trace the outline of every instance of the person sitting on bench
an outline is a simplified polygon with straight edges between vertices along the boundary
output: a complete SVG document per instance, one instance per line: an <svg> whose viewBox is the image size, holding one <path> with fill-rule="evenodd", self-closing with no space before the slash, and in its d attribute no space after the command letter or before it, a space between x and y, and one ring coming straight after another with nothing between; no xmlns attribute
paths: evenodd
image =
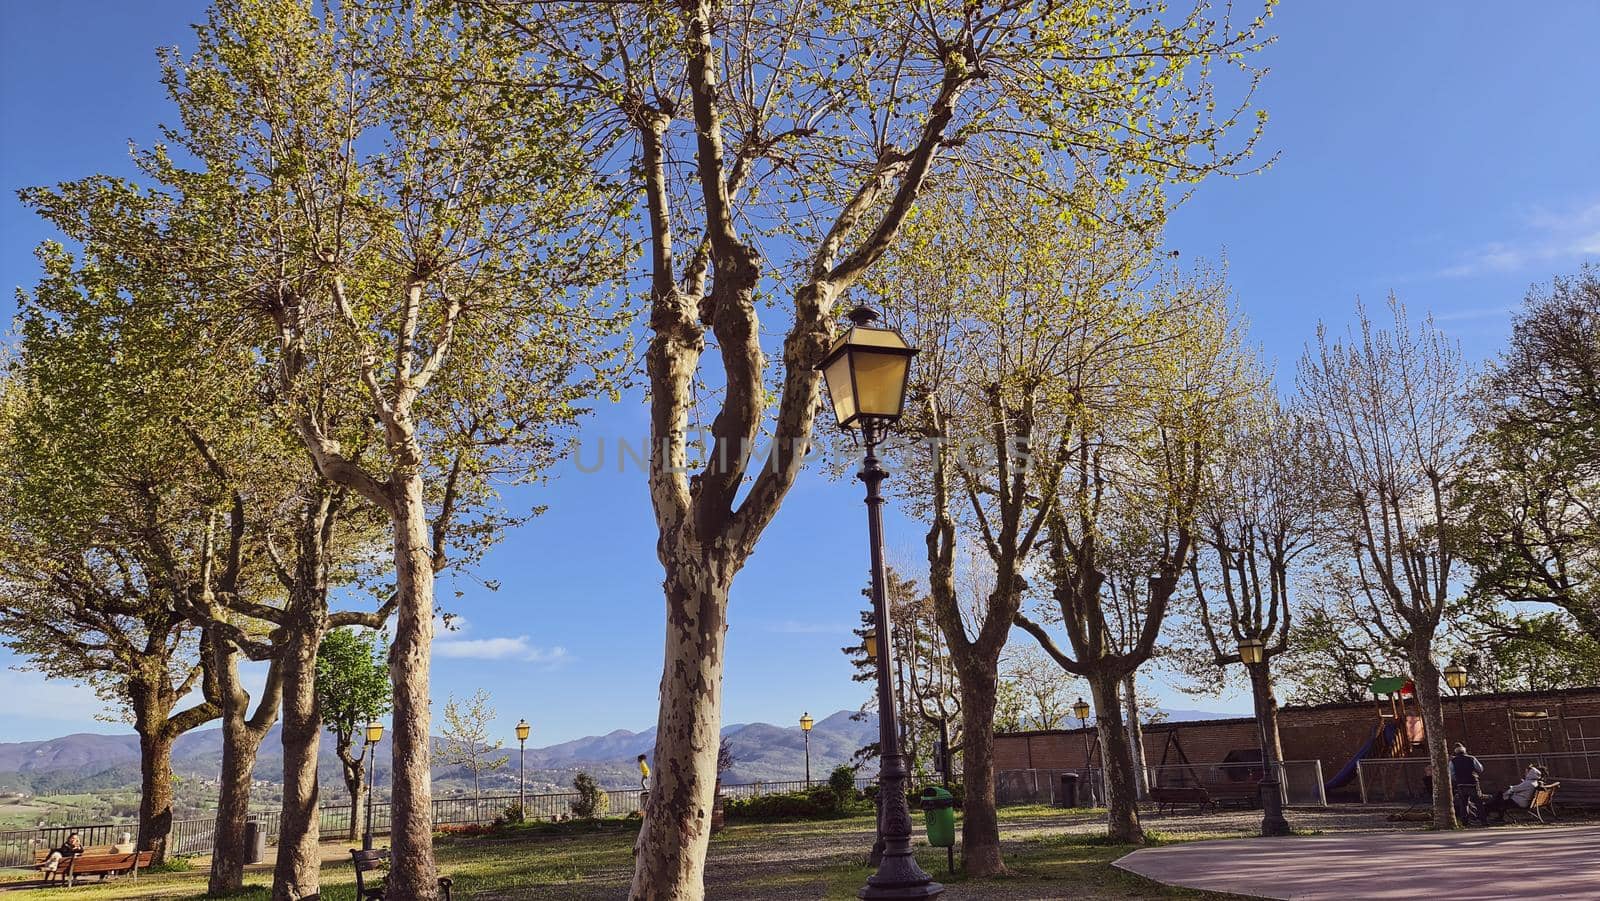
<svg viewBox="0 0 1600 901"><path fill-rule="evenodd" d="M44 872L55 873L63 860L68 858L75 857L83 851L83 845L78 833L74 831L70 833L63 845L51 851L42 865Z"/></svg>
<svg viewBox="0 0 1600 901"><path fill-rule="evenodd" d="M1506 811L1514 807L1522 809L1528 808L1536 791L1543 783L1544 772L1536 765L1530 765L1526 771L1522 781L1490 796L1487 801L1482 812L1485 818L1492 813L1497 816L1498 822L1504 823Z"/></svg>

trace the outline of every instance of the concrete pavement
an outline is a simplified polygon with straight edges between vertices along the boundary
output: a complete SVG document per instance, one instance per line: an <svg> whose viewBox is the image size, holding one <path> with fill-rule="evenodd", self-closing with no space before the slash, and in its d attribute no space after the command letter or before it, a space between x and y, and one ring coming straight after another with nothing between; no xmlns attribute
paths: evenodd
<svg viewBox="0 0 1600 901"><path fill-rule="evenodd" d="M1115 866L1165 884L1258 897L1299 901L1434 898L1462 901L1517 898L1600 899L1600 825L1482 828L1462 831L1319 835L1203 841L1136 851L1116 861Z"/></svg>

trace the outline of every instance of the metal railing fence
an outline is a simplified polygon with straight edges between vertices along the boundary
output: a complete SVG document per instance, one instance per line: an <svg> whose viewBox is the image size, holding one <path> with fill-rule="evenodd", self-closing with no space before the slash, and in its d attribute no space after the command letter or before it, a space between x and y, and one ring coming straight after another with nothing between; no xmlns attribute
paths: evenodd
<svg viewBox="0 0 1600 901"><path fill-rule="evenodd" d="M1529 764L1538 764L1551 780L1600 778L1600 751L1534 754L1483 755L1478 757L1484 768L1479 783L1485 791L1497 791L1520 781ZM1361 801L1365 803L1412 803L1428 799L1424 777L1429 760L1425 757L1365 759L1359 762L1357 772Z"/></svg>
<svg viewBox="0 0 1600 901"><path fill-rule="evenodd" d="M1062 775L1076 775L1076 799L1079 806L1103 806L1105 796L1103 771L1098 768L1034 768L1036 769L1002 770L996 772L996 801L999 805L1024 804L1046 804L1055 805L1063 803Z"/></svg>
<svg viewBox="0 0 1600 901"><path fill-rule="evenodd" d="M131 839L137 828L129 824L87 824L72 826L50 826L27 830L0 832L0 866L32 866L34 851L54 849L62 845L71 833L77 832L85 847L109 846Z"/></svg>
<svg viewBox="0 0 1600 901"><path fill-rule="evenodd" d="M1103 806L1106 795L1103 770L1099 768L1037 768L998 771L996 775L996 799L1000 805L1032 803L1055 805L1063 802L1062 775L1077 775L1076 789L1079 806ZM1221 763L1146 767L1147 784L1154 786L1185 787L1254 784L1259 782L1262 770L1260 763ZM1327 806L1321 764L1318 760L1284 761L1278 764L1280 792L1285 804L1291 806Z"/></svg>
<svg viewBox="0 0 1600 901"><path fill-rule="evenodd" d="M69 833L77 831L86 846L105 846L131 840L138 830L136 822L42 827L24 830L0 831L0 867L32 866L34 850L54 848L63 843ZM432 800L434 825L452 826L494 823L519 799L518 793L438 798ZM215 817L174 819L168 841L170 853L184 855L208 853L212 847ZM572 808L580 796L575 792L525 795L524 819L556 820L573 816ZM816 779L735 784L721 786L724 798L745 798L827 786L827 780ZM324 805L319 808L319 828L324 839L348 834L353 813L350 803ZM607 816L625 816L641 810L642 789L606 790ZM251 811L249 817L265 833L267 844L276 845L282 810ZM372 806L373 833L387 835L391 822L390 802L376 800ZM873 784L876 779L857 778L857 789Z"/></svg>
<svg viewBox="0 0 1600 901"><path fill-rule="evenodd" d="M1261 779L1264 767L1258 762L1226 762L1222 763L1167 765L1146 768L1148 785L1174 787L1237 787L1257 785ZM1289 806L1327 806L1320 760L1280 761L1276 767L1282 803Z"/></svg>

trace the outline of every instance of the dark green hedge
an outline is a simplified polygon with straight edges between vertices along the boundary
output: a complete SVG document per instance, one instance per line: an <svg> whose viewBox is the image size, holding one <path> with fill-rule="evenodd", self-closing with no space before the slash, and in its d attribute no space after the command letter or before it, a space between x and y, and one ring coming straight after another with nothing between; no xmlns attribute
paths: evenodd
<svg viewBox="0 0 1600 901"><path fill-rule="evenodd" d="M725 799L724 814L729 819L815 819L847 816L865 809L853 791L850 797L843 797L829 788L822 787L805 791Z"/></svg>

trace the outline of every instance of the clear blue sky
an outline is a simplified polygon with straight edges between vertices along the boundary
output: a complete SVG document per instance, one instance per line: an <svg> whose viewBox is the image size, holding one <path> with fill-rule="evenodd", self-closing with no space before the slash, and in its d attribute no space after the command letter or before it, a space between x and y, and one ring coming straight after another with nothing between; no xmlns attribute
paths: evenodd
<svg viewBox="0 0 1600 901"><path fill-rule="evenodd" d="M1206 184L1172 222L1169 240L1186 258L1226 256L1254 337L1287 375L1320 318L1342 328L1358 295L1376 303L1393 289L1416 311L1433 310L1475 359L1494 352L1527 285L1600 257L1600 55L1594 54L1600 4L1581 0L1512 6L1496 0L1410 4L1300 1L1281 7L1260 102L1272 113L1264 148L1282 156L1264 175ZM478 571L505 586L493 594L468 579L454 608L470 623L466 632L443 637L435 663L435 697L490 688L506 734L520 715L534 723L533 745L655 723L664 609L643 475L616 472L614 439L645 435L644 408L635 397L593 419L585 439L607 438L607 467L596 475L567 470L539 498L552 512L507 537ZM187 43L202 2L37 1L0 6L0 286L0 314L9 322L12 287L35 282L32 246L50 233L14 200L15 188L104 172L132 175L126 142L152 143L155 122L173 117L157 81L154 47ZM806 709L819 716L860 703L863 693L838 649L849 641L866 567L859 487L812 471L803 478L734 587L725 689L725 722L793 722ZM0 669L0 741L40 738L77 730L122 731L96 722L80 690ZM891 556L919 560L920 528L897 515L889 522ZM1166 706L1245 711L1244 698L1195 699L1151 683ZM61 720L36 715L54 705Z"/></svg>

